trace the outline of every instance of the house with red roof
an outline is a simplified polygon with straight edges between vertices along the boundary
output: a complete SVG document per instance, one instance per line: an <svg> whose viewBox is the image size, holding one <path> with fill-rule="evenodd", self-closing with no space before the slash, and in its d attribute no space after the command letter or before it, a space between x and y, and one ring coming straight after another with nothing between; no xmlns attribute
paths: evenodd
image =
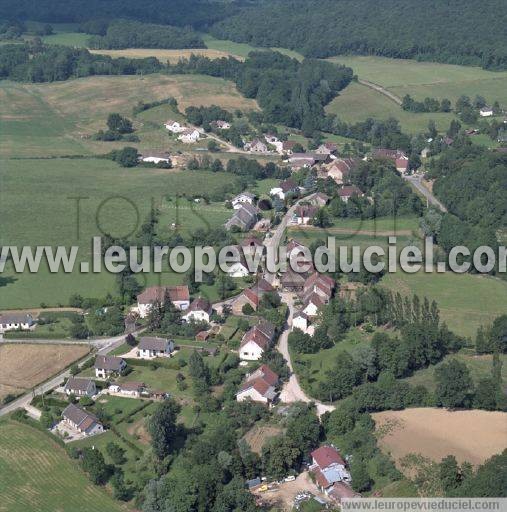
<svg viewBox="0 0 507 512"><path fill-rule="evenodd" d="M262 325L256 326L249 329L244 335L241 341L239 352L240 358L243 360L259 360L264 352L272 342L274 333L273 331L268 332Z"/></svg>
<svg viewBox="0 0 507 512"><path fill-rule="evenodd" d="M252 374L248 375L240 390L236 395L237 401L241 402L249 399L253 401L267 404L271 404L277 395L276 388L279 382L279 376L268 367L267 365L263 364L256 370Z"/></svg>
<svg viewBox="0 0 507 512"><path fill-rule="evenodd" d="M326 445L318 448L311 453L312 463L309 469L313 475L316 483L320 489L326 493L330 491L335 483L344 481L349 482L351 478L349 472L346 468L346 463L336 448L331 445Z"/></svg>
<svg viewBox="0 0 507 512"><path fill-rule="evenodd" d="M346 203L352 197L363 197L364 195L361 191L360 189L353 185L349 186L343 186L338 192L339 197Z"/></svg>

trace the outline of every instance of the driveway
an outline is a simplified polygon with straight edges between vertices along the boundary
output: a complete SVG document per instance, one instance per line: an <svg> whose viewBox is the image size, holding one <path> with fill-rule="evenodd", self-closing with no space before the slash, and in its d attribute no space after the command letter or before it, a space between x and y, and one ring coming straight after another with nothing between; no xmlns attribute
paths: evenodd
<svg viewBox="0 0 507 512"><path fill-rule="evenodd" d="M278 351L282 354L288 365L291 372L290 378L284 385L280 395L280 401L284 403L291 403L300 401L308 403L314 401L317 411L319 417L326 412L334 410L335 406L325 404L308 396L302 388L299 383L297 376L294 372L288 345L288 337L291 331L293 312L294 314L294 299L292 294L288 293L282 293L282 302L287 304L289 308L289 314L285 328L280 337L277 347Z"/></svg>

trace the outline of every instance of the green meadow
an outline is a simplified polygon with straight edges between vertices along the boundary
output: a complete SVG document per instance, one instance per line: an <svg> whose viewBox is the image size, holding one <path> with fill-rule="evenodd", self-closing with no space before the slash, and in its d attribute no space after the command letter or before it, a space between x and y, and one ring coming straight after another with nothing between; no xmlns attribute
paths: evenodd
<svg viewBox="0 0 507 512"><path fill-rule="evenodd" d="M30 510L41 512L70 511L75 512L115 512L129 509L112 498L105 489L92 484L86 475L78 466L78 462L70 459L65 450L46 434L27 425L10 420L1 420L0 425L0 472L2 476L0 482L1 510L7 512L24 512Z"/></svg>
<svg viewBox="0 0 507 512"><path fill-rule="evenodd" d="M221 204L201 205L183 199L166 201L168 195L209 193L231 181L231 174L194 171L182 171L147 168L122 168L112 161L104 159L46 159L6 160L0 168L0 181L2 188L0 245L52 245L79 246L78 261L89 261L91 253L91 238L108 232L116 237L130 236L147 217L152 205L161 208L161 230L168 234L179 230L184 234L199 227L204 228L222 224L230 214ZM76 267L72 273L52 274L45 268L37 273L14 274L11 264L7 264L8 271L4 273L0 296L0 309L38 306L42 303L49 305L66 304L73 292L93 297L102 296L115 288L115 276L106 272L81 274ZM142 276L140 280L149 284L180 284L183 276L169 272ZM76 197L81 197L78 210Z"/></svg>

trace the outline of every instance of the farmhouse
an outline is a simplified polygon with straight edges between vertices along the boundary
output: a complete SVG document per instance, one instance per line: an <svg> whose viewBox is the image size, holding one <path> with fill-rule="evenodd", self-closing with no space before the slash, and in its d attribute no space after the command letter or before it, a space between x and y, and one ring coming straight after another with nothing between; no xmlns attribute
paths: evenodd
<svg viewBox="0 0 507 512"><path fill-rule="evenodd" d="M91 435L98 434L104 431L104 427L96 417L77 406L73 404L69 404L62 412L62 417L65 423L66 423L73 428L86 435Z"/></svg>
<svg viewBox="0 0 507 512"><path fill-rule="evenodd" d="M339 197L346 203L347 203L350 198L353 197L363 197L364 195L356 186L352 185L350 186L345 186L341 188L338 192Z"/></svg>
<svg viewBox="0 0 507 512"><path fill-rule="evenodd" d="M335 482L350 481L350 473L346 470L346 466L345 462L338 451L332 446L323 446L315 450L311 453L312 463L309 469L313 473L316 482L319 488L326 493L330 491Z"/></svg>
<svg viewBox="0 0 507 512"><path fill-rule="evenodd" d="M304 289L303 294L307 296L312 293L316 293L318 295L326 301L327 301L331 298L335 285L335 281L331 277L323 275L317 272L313 272L306 280L304 284Z"/></svg>
<svg viewBox="0 0 507 512"><path fill-rule="evenodd" d="M90 397L96 395L97 391L95 383L93 380L84 378L69 377L64 387L64 392L68 395L74 395L77 397L85 396Z"/></svg>
<svg viewBox="0 0 507 512"><path fill-rule="evenodd" d="M176 286L154 286L146 288L142 293L137 296L138 305L137 307L140 318L145 318L155 303L163 304L167 297L177 309L184 311L190 306L190 296L188 286L184 285L178 285Z"/></svg>
<svg viewBox="0 0 507 512"><path fill-rule="evenodd" d="M302 311L309 317L316 317L320 308L327 302L319 295L314 292L305 297Z"/></svg>
<svg viewBox="0 0 507 512"><path fill-rule="evenodd" d="M127 365L124 359L120 357L111 356L97 355L94 366L95 370L96 377L105 379L110 377L112 375L120 375L125 369Z"/></svg>
<svg viewBox="0 0 507 512"><path fill-rule="evenodd" d="M197 298L191 303L189 307L182 316L182 319L187 322L204 322L209 323L212 312L212 307L210 303L205 299L201 298Z"/></svg>
<svg viewBox="0 0 507 512"><path fill-rule="evenodd" d="M243 308L247 303L252 307L254 311L258 308L260 298L258 293L254 290L250 288L246 288L235 300L232 305L232 313L237 316L243 314Z"/></svg>
<svg viewBox="0 0 507 512"><path fill-rule="evenodd" d="M198 141L200 137L200 134L198 130L194 128L189 128L184 130L178 138L178 139L184 143L194 143Z"/></svg>
<svg viewBox="0 0 507 512"><path fill-rule="evenodd" d="M249 375L236 396L238 402L244 401L249 399L253 401L268 404L272 403L276 396L276 387L279 381L279 376L266 365L264 364L255 371Z"/></svg>
<svg viewBox="0 0 507 512"><path fill-rule="evenodd" d="M186 127L182 125L178 122L173 120L169 120L164 124L165 128L173 133L180 133L187 129L186 128Z"/></svg>
<svg viewBox="0 0 507 512"><path fill-rule="evenodd" d="M146 385L141 382L130 381L132 382L115 383L109 386L109 391L114 393L118 393L129 397L138 398L143 394L147 393Z"/></svg>
<svg viewBox="0 0 507 512"><path fill-rule="evenodd" d="M214 128L222 130L227 130L231 128L231 127L230 123L224 120L217 120L211 122L210 125Z"/></svg>
<svg viewBox="0 0 507 512"><path fill-rule="evenodd" d="M493 116L494 113L492 108L488 106L484 106L486 107L481 108L479 112L480 116L483 117L489 117Z"/></svg>
<svg viewBox="0 0 507 512"><path fill-rule="evenodd" d="M145 359L149 359L157 357L169 357L174 350L174 341L165 338L155 337L142 337L138 346L138 357Z"/></svg>
<svg viewBox="0 0 507 512"><path fill-rule="evenodd" d="M238 229L243 231L247 231L251 229L255 224L257 220L257 210L252 204L245 203L240 206L235 212L231 218L225 223L225 228L228 230L232 229L234 226Z"/></svg>
<svg viewBox="0 0 507 512"><path fill-rule="evenodd" d="M316 192L306 197L306 201L310 204L317 207L323 207L328 203L330 198L325 194L321 192Z"/></svg>
<svg viewBox="0 0 507 512"><path fill-rule="evenodd" d="M271 189L269 194L272 196L276 196L283 201L289 194L297 194L299 191L299 187L292 180L288 179L280 182L278 186Z"/></svg>
<svg viewBox="0 0 507 512"><path fill-rule="evenodd" d="M245 333L240 344L240 358L243 360L257 360L261 358L262 354L267 348L273 339L274 333L274 329L269 323L265 322L265 323L254 326Z"/></svg>
<svg viewBox="0 0 507 512"><path fill-rule="evenodd" d="M235 196L231 201L231 203L233 207L233 209L239 209L244 204L248 204L253 205L255 197L255 195L249 192L243 192Z"/></svg>
<svg viewBox="0 0 507 512"><path fill-rule="evenodd" d="M291 269L287 270L287 272L284 272L280 280L282 288L287 291L298 292L302 290L304 286L305 279L304 275L296 272Z"/></svg>
<svg viewBox="0 0 507 512"><path fill-rule="evenodd" d="M297 142L293 141L283 141L281 147L281 153L285 155L292 155L293 153L293 148L296 146Z"/></svg>
<svg viewBox="0 0 507 512"><path fill-rule="evenodd" d="M292 222L299 225L308 225L316 215L318 210L318 207L310 205L300 205L296 207L294 215Z"/></svg>
<svg viewBox="0 0 507 512"><path fill-rule="evenodd" d="M327 142L322 144L316 149L316 153L327 155L335 154L338 150L338 146L334 143L330 142Z"/></svg>
<svg viewBox="0 0 507 512"><path fill-rule="evenodd" d="M303 311L299 311L294 314L292 321L292 330L296 329L296 328L306 333L308 328L308 315L306 315Z"/></svg>
<svg viewBox="0 0 507 512"><path fill-rule="evenodd" d="M162 162L164 163L171 164L170 154L169 153L157 152L150 152L145 154L141 155L140 159L142 162L158 164Z"/></svg>
<svg viewBox="0 0 507 512"><path fill-rule="evenodd" d="M327 169L327 173L326 177L330 177L339 185L349 182L350 173L358 164L358 160L350 158L339 158L332 162Z"/></svg>
<svg viewBox="0 0 507 512"><path fill-rule="evenodd" d="M0 333L2 333L13 330L27 330L31 328L34 324L33 317L29 314L4 314L0 315Z"/></svg>
<svg viewBox="0 0 507 512"><path fill-rule="evenodd" d="M245 144L244 148L249 151L251 152L258 153L268 153L268 149L267 144L258 139L255 139L249 143Z"/></svg>

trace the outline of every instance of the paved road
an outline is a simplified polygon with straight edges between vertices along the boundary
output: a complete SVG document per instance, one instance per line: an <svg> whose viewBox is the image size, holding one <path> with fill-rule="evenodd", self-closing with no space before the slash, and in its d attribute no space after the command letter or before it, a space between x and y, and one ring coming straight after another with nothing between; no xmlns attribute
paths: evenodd
<svg viewBox="0 0 507 512"><path fill-rule="evenodd" d="M280 401L284 403L290 403L299 401L306 402L314 402L316 405L317 413L319 417L326 412L334 410L335 406L325 404L308 396L300 385L297 376L294 372L290 354L288 347L288 336L291 331L292 319L294 309L292 293L282 293L282 301L288 305L289 309L289 315L286 326L279 339L277 348L286 360L291 372L289 380L285 383L280 395Z"/></svg>
<svg viewBox="0 0 507 512"><path fill-rule="evenodd" d="M407 181L423 195L431 205L435 206L445 213L447 210L446 208L433 194L423 183L423 178L419 175L407 175L402 177Z"/></svg>
<svg viewBox="0 0 507 512"><path fill-rule="evenodd" d="M70 369L67 369L43 383L35 388L34 393L30 391L4 406L0 410L0 417L10 413L19 408L26 408L30 403L34 395L40 395L56 388L62 384L66 378L70 376ZM80 366L90 359L97 355L105 355L112 351L124 343L126 334L101 340L92 340L91 344L98 349L96 353L92 353L80 362ZM141 334L142 330L132 333L135 335Z"/></svg>

